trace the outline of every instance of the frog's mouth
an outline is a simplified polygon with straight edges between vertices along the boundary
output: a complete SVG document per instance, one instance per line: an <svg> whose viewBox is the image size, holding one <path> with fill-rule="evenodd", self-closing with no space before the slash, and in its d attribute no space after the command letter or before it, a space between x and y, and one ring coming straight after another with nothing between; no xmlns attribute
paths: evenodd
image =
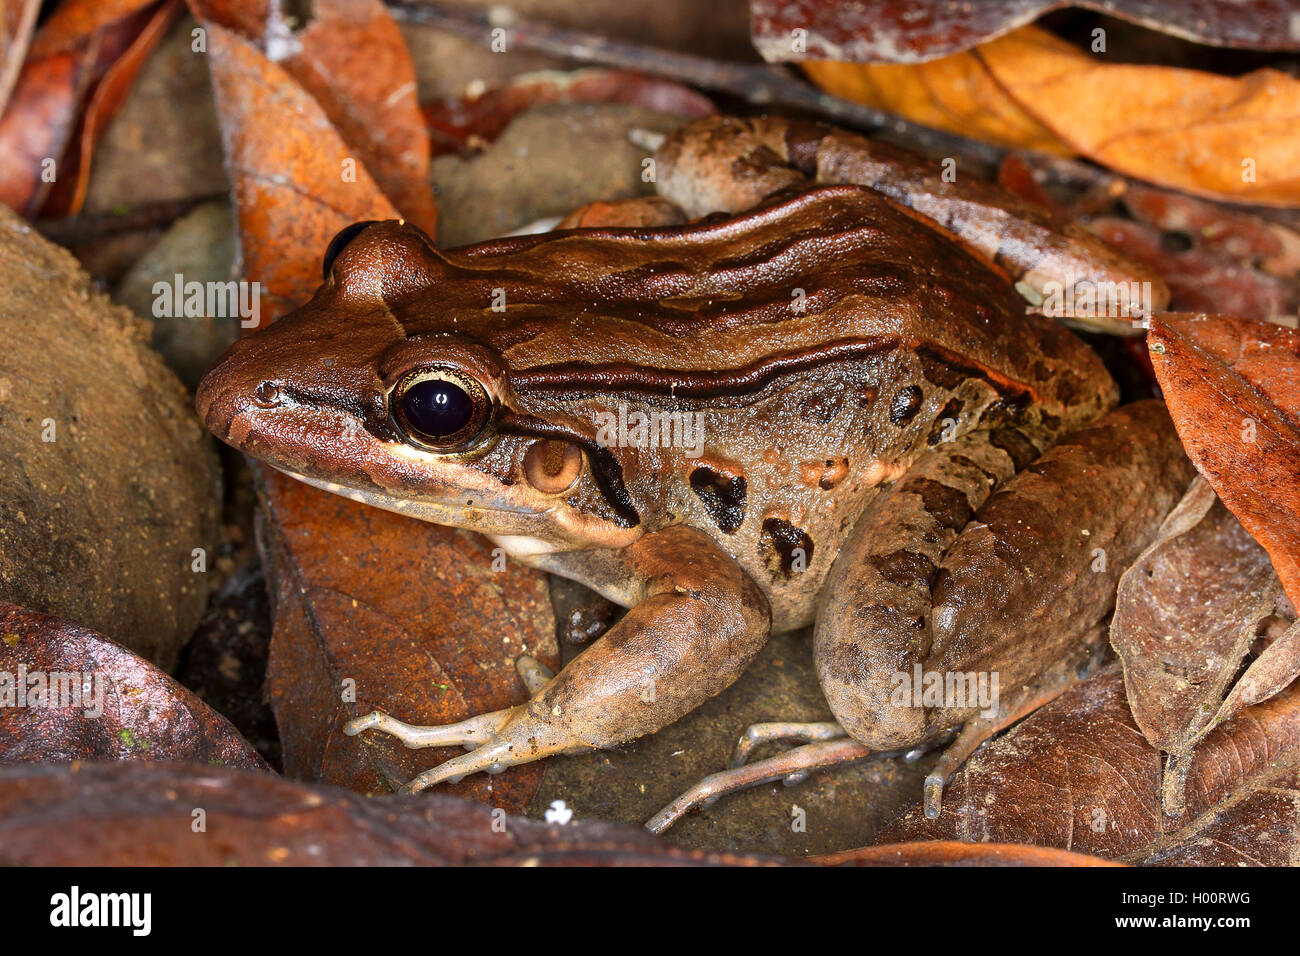
<svg viewBox="0 0 1300 956"><path fill-rule="evenodd" d="M273 465L278 471L310 486L374 507L437 524L481 530L497 525L501 525L500 534L507 529L518 533L521 523L542 522L556 509L538 510L522 506L516 507L475 503L471 497L462 504L453 505L377 491L350 487L330 480L313 477L283 466Z"/></svg>

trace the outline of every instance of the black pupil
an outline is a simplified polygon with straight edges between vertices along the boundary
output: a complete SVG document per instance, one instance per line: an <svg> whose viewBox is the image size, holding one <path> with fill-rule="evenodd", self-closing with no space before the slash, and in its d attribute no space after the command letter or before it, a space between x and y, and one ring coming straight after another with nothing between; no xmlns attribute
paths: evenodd
<svg viewBox="0 0 1300 956"><path fill-rule="evenodd" d="M446 438L463 430L469 423L474 411L474 403L466 391L451 381L439 379L426 379L409 387L402 396L402 410L406 421L412 429L424 435L436 438Z"/></svg>

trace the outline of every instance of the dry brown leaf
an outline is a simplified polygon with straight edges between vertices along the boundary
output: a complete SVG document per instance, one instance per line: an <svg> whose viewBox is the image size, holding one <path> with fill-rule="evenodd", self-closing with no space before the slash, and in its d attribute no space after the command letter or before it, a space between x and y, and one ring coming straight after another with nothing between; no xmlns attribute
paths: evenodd
<svg viewBox="0 0 1300 956"><path fill-rule="evenodd" d="M1068 146L1098 163L1135 177L1196 193L1254 203L1292 206L1300 203L1300 135L1300 80L1267 68L1236 78L1190 70L1103 62L1032 26L1013 32L974 51L1009 95Z"/></svg>
<svg viewBox="0 0 1300 956"><path fill-rule="evenodd" d="M952 840L934 840L886 844L864 847L808 858L808 862L831 866L1026 866L1040 867L1067 866L1106 867L1120 865L1097 857L1051 848L1005 843L970 843Z"/></svg>
<svg viewBox="0 0 1300 956"><path fill-rule="evenodd" d="M907 117L915 122L1014 148L1027 148L1060 155L1073 155L1073 151L1010 96L996 83L982 61L973 53L961 53L920 64L871 64L831 61L807 61L800 66L819 87L835 95Z"/></svg>
<svg viewBox="0 0 1300 956"><path fill-rule="evenodd" d="M1167 812L1180 812L1183 801L1182 776L1193 748L1212 728L1258 698L1259 689L1267 683L1280 690L1276 680L1255 680L1255 692L1235 695L1232 709L1223 705L1240 664L1254 642L1261 623L1273 613L1281 589L1266 553L1218 500L1209 484L1199 477L1161 527L1159 537L1125 573L1120 582L1110 636L1123 665L1127 695L1136 722L1151 745L1171 755L1163 795ZM1275 641L1272 658L1293 676L1300 660L1280 661L1278 656L1288 643Z"/></svg>
<svg viewBox="0 0 1300 956"><path fill-rule="evenodd" d="M1300 858L1300 687L1295 686L1228 721L1206 737L1192 758L1186 794L1186 813L1175 819L1161 813L1161 754L1145 740L1130 714L1118 666L1112 666L1076 686L976 753L946 787L940 817L928 821L918 805L881 833L878 842L955 839L975 843L1023 843L1066 849L1131 863L1217 865L1290 865Z"/></svg>
<svg viewBox="0 0 1300 956"><path fill-rule="evenodd" d="M234 189L244 275L261 283L273 317L310 298L321 281L320 257L332 237L344 226L356 220L397 218L398 214L362 163L357 163L320 106L287 73L240 36L213 23L208 28L212 80ZM342 175L345 168L356 171L351 182Z"/></svg>
<svg viewBox="0 0 1300 956"><path fill-rule="evenodd" d="M155 666L91 630L45 615L0 602L0 749L0 763L117 759L122 760L175 761L263 770L267 764L227 720ZM39 702L31 696L38 687L44 690Z"/></svg>
<svg viewBox="0 0 1300 956"><path fill-rule="evenodd" d="M41 215L48 218L75 215L82 211L85 202L95 148L102 134L121 106L145 62L158 46L183 9L178 0L169 0L139 19L143 25L136 31L133 20L123 27L128 36L134 34L129 43L104 71L89 96L79 122L77 133L70 141L61 162L62 172L41 209Z"/></svg>
<svg viewBox="0 0 1300 956"><path fill-rule="evenodd" d="M515 659L526 652L555 667L557 652L554 619L544 576L513 562L495 571L491 545L479 536L421 522L319 491L278 473L268 473L263 503L265 519L260 530L272 592L275 626L266 681L281 734L286 775L328 783L363 792L392 792L425 770L461 752L458 747L410 750L386 735L344 736L345 721L379 709L416 724L446 724L525 701L528 695L514 668ZM476 774L440 790L515 812L525 809L541 781L543 763L513 767L498 775Z"/></svg>
<svg viewBox="0 0 1300 956"><path fill-rule="evenodd" d="M1173 4L1166 0L980 0L976 3L918 3L914 0L750 0L753 43L768 61L823 59L865 62L917 62L956 53L992 39L1055 10L1072 7L1094 10L1156 30L1210 45L1259 49L1295 49L1300 46L1293 20L1294 7L1290 0L1182 0Z"/></svg>
<svg viewBox="0 0 1300 956"><path fill-rule="evenodd" d="M12 90L26 57L41 4L40 0L15 0L6 4L0 15L0 116L4 113Z"/></svg>
<svg viewBox="0 0 1300 956"><path fill-rule="evenodd" d="M329 787L306 785L257 772L175 765L127 765L114 763L0 768L0 866L469 866L771 865L779 860L686 850L662 842L640 828L597 821L572 821L563 827L501 814L482 805L440 794L365 798ZM203 809L204 827L193 826L197 809Z"/></svg>
<svg viewBox="0 0 1300 956"><path fill-rule="evenodd" d="M311 7L310 22L290 32L278 7L272 8L263 0L189 0L196 16L239 34L264 53L273 44L276 50L275 60L322 109L359 164L363 164L400 213L433 235L437 226L437 212L429 180L430 143L419 108L414 67L399 28L380 0L317 0Z"/></svg>
<svg viewBox="0 0 1300 956"><path fill-rule="evenodd" d="M104 75L138 40L151 21L158 0L70 0L37 30L0 119L0 202L29 218L37 215L57 185L72 193L77 187L80 158L66 155L78 131L82 102ZM115 89L128 85L145 52L157 41L157 31L119 71ZM102 107L114 100L111 88ZM88 154L90 141L79 147Z"/></svg>
<svg viewBox="0 0 1300 956"><path fill-rule="evenodd" d="M480 805L440 793L366 798L328 787L310 786L264 774L218 767L87 765L0 768L0 866L270 866L702 866L765 866L815 863L868 866L1106 866L1106 860L1039 847L929 842L870 847L809 861L686 849L662 841L638 826L575 818L563 826L501 814ZM205 828L193 827L195 809L204 809Z"/></svg>

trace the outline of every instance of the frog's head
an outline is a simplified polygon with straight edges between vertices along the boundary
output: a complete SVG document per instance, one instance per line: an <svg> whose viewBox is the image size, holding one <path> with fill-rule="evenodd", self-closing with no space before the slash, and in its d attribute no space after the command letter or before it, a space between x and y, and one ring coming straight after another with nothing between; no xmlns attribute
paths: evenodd
<svg viewBox="0 0 1300 956"><path fill-rule="evenodd" d="M433 522L514 538L515 552L622 546L639 535L638 516L622 488L618 464L580 422L521 409L501 353L481 331L491 323L492 277L454 278L426 235L407 223L387 221L348 226L330 245L324 260L325 282L307 304L233 346L204 377L197 392L197 409L207 428L230 445L308 483L383 508Z"/></svg>

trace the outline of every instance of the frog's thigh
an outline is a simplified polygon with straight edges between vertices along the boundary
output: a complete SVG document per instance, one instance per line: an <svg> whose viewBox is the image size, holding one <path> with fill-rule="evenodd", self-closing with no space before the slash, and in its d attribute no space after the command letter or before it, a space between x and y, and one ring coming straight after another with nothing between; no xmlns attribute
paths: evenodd
<svg viewBox="0 0 1300 956"><path fill-rule="evenodd" d="M967 701L916 701L915 667L921 667L921 691L928 676L940 675L946 693L952 677L986 674L986 691L996 675L996 696L1013 699L1071 650L1111 610L1118 578L1156 534L1160 522L1180 496L1193 473L1162 403L1150 400L1123 407L1050 449L978 507L975 517L953 540L953 529L963 527L957 455L950 452L905 477L863 515L829 577L816 633L816 662L831 710L852 737L879 749L920 742L964 722L982 708ZM927 484L936 470L946 476L942 487Z"/></svg>
<svg viewBox="0 0 1300 956"><path fill-rule="evenodd" d="M938 446L867 506L840 552L823 586L814 639L815 662L823 690L834 716L852 737L874 749L891 749L923 741L928 735L923 710L893 705L899 674L912 675L914 665L925 661L930 651L927 624L931 611L931 586L945 552L992 489L1012 476L1016 465L1008 453L990 443L988 433L978 432Z"/></svg>
<svg viewBox="0 0 1300 956"><path fill-rule="evenodd" d="M1067 437L1014 478L986 502L946 554L934 584L927 665L938 673L980 671L998 674L1002 698L1013 695L1069 652L1113 608L1118 579L1154 538L1163 519L1184 491L1194 473L1162 402L1150 400L1119 407L1092 426Z"/></svg>

